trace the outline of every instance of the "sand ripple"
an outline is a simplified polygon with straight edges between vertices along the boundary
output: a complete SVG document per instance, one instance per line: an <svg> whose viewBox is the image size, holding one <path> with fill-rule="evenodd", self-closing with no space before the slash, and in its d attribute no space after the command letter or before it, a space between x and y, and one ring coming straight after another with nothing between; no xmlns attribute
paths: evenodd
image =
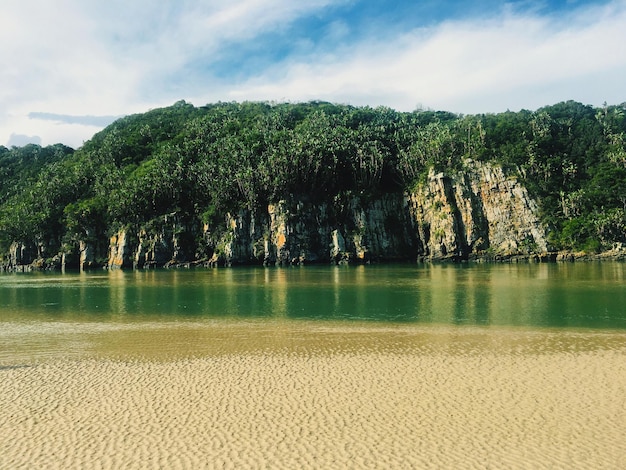
<svg viewBox="0 0 626 470"><path fill-rule="evenodd" d="M293 338L281 346L165 360L141 357L60 359L0 367L0 468L400 468L626 468L626 340L619 334L596 337L575 334L531 335L508 333L508 343L497 332L466 335L456 332L456 341L426 341L389 331L368 342L332 335L316 348L299 348Z"/></svg>

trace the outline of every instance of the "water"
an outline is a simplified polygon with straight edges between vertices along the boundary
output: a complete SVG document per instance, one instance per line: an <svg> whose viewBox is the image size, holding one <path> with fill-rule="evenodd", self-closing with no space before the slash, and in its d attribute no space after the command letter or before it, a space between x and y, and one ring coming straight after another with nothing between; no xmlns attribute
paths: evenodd
<svg viewBox="0 0 626 470"><path fill-rule="evenodd" d="M369 334L350 344L355 348L371 348L371 334L387 331L375 339L388 347L409 331L405 328L441 327L454 329L495 328L626 331L626 265L617 263L586 263L582 264L333 266L284 268L254 268L177 270L7 274L0 276L0 363L13 364L48 358L94 355L152 355L167 359L176 356L284 348L314 348L330 335L346 337L357 331Z"/></svg>
<svg viewBox="0 0 626 470"><path fill-rule="evenodd" d="M272 319L464 325L626 329L626 265L618 263L586 263L580 264L466 265L401 265L342 267L246 268L205 270L114 271L110 272L13 274L0 276L0 322L101 322L178 321L221 318L246 319Z"/></svg>

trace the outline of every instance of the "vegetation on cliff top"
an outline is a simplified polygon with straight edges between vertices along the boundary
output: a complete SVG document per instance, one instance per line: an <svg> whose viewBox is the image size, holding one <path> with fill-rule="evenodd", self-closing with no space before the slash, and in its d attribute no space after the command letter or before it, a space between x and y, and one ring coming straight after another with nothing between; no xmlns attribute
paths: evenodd
<svg viewBox="0 0 626 470"><path fill-rule="evenodd" d="M429 171L462 171L465 159L494 162L519 179L538 200L555 249L602 250L626 239L626 104L597 108L570 101L537 110L468 116L432 111L399 112L386 108L356 107L319 102L299 104L219 103L197 108L183 101L169 107L117 120L76 151L59 144L44 148L34 145L9 149L0 146L0 252L6 252L13 241L58 247L108 235L122 226L144 226L163 215L175 213L180 219L195 223L206 222L241 207L253 208L294 196L311 201L328 201L345 194L373 195L410 189L423 180Z"/></svg>

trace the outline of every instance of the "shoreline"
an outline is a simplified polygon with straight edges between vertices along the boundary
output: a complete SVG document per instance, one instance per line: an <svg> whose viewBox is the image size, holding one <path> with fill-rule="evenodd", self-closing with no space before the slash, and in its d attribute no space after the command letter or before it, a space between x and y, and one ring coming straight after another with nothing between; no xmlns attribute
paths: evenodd
<svg viewBox="0 0 626 470"><path fill-rule="evenodd" d="M461 264L468 263L473 264L551 263L596 262L626 262L626 249L618 249L597 253L593 253L570 251L558 251L524 254L520 253L498 254L474 253L466 257L455 255L440 257L419 256L415 259L391 259L367 260L353 259L349 261L344 260L337 262L327 260L313 261L294 259L287 263L283 262L279 263L239 262L221 263L208 260L196 260L185 262L169 262L162 265L146 265L142 267L124 268L104 264L85 268L81 271L90 271L124 269L132 270L177 269L198 268L211 269L222 267L256 266L273 267L341 265L363 265L374 264L378 265L409 264ZM37 259L33 263L24 265L14 265L0 264L0 272L26 272L79 270L79 267L65 267L56 259L47 260Z"/></svg>

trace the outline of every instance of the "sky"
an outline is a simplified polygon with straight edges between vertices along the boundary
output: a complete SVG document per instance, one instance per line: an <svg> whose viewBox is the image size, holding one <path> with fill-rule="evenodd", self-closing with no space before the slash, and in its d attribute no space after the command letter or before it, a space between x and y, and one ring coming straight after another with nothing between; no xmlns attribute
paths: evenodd
<svg viewBox="0 0 626 470"><path fill-rule="evenodd" d="M319 100L358 106L386 106L401 111L430 109L469 114L532 110L569 99L596 106L626 102L626 0L524 0L507 2L487 0L77 0L1 0L0 11L0 146L62 143L77 148L118 117L170 105L182 99L197 106L222 101L297 102Z"/></svg>

